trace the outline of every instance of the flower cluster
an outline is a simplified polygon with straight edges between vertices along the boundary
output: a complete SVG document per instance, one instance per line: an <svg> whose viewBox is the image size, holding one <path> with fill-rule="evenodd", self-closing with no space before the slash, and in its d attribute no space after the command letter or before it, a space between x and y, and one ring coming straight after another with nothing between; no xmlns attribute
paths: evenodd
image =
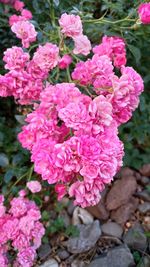
<svg viewBox="0 0 150 267"><path fill-rule="evenodd" d="M59 20L60 28L61 26L61 31L66 37L70 37L73 39L75 47L74 48L73 53L76 54L82 54L86 56L90 53L91 48L91 44L87 36L85 35L83 35L83 31L82 24L80 17L72 14L73 15L69 15L65 13L64 13Z"/></svg>
<svg viewBox="0 0 150 267"><path fill-rule="evenodd" d="M6 97L7 96L13 96L21 105L28 104L32 104L34 101L39 99L40 94L43 89L43 81L47 78L49 71L55 67L59 60L59 50L55 44L47 43L43 46L39 46L39 47L34 54L31 60L30 59L29 53L23 51L22 47L17 47L15 46L6 50L4 53L4 57L3 59L5 63L5 68L10 71L3 76L0 76L0 83L1 85L0 96Z"/></svg>
<svg viewBox="0 0 150 267"><path fill-rule="evenodd" d="M45 232L43 225L40 222L41 215L39 210L35 203L22 196L17 197L12 199L10 203L10 209L7 211L4 205L4 197L0 194L0 267L7 267L9 263L9 258L8 260L9 253L13 251L15 260L14 259L13 266L17 267L21 266L28 267L32 267L36 256L36 250L41 244L41 240Z"/></svg>
<svg viewBox="0 0 150 267"><path fill-rule="evenodd" d="M23 48L24 47L27 48L31 45L29 44L33 42L36 40L37 33L34 26L30 21L31 18L32 20L32 13L28 10L24 8L24 3L19 0L0 0L0 2L12 5L12 6L16 11L20 13L20 15L12 15L9 19L9 23L11 27L12 32L14 32L15 33L17 38L21 39Z"/></svg>
<svg viewBox="0 0 150 267"><path fill-rule="evenodd" d="M122 165L123 151L123 145L118 136L118 127L129 120L139 101L139 96L143 90L143 81L139 74L132 68L126 66L126 54L125 43L122 38L113 36L111 37L103 36L102 43L92 48L93 54L85 61L81 61L80 57L71 74L71 78L69 74L69 82L51 84L45 81L48 77L50 71L56 67L62 69L68 68L73 59L70 55L77 54L88 55L91 49L91 44L87 37L83 33L82 23L80 17L75 15L69 15L64 13L59 20L59 23L61 32L59 48L55 44L49 43L39 46L30 60L29 53L25 52L22 48L16 47L6 50L4 56L5 68L10 71L0 78L1 87L0 92L1 96L13 95L16 100L21 104L29 104L38 101L34 106L34 111L27 115L26 123L18 137L23 147L31 151L31 159L34 164L34 170L45 180L50 184L55 184L55 189L58 194L58 199L60 199L66 194L75 199L75 204L84 207L97 204L100 199L100 192L102 192L106 184L110 183L116 173ZM19 36L25 30L28 20L25 13L25 20L23 15L11 18L10 23L14 29L17 23L23 27L23 31L18 31ZM34 180L26 185L33 192L37 192L41 190L41 185ZM74 45L73 52L66 46L65 37L73 38ZM29 46L30 40L29 35L27 34L22 40L25 47ZM64 52L61 58L58 54ZM32 30L30 31L32 39ZM115 73L120 73L119 76ZM22 191L22 198L24 194Z"/></svg>
<svg viewBox="0 0 150 267"><path fill-rule="evenodd" d="M138 9L139 16L140 20L143 24L150 24L150 3L144 3L140 5Z"/></svg>

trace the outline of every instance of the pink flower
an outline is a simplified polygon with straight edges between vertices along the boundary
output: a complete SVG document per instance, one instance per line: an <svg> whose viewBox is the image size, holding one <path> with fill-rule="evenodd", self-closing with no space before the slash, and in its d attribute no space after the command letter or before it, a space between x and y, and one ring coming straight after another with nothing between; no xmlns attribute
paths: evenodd
<svg viewBox="0 0 150 267"><path fill-rule="evenodd" d="M33 42L36 40L37 32L35 30L34 26L28 21L19 21L15 23L14 23L11 28L12 31L16 34L17 38L21 39L22 41L22 43L23 47L27 48L31 45L29 44Z"/></svg>
<svg viewBox="0 0 150 267"><path fill-rule="evenodd" d="M61 32L67 36L68 37L73 37L78 36L82 34L82 23L80 17L76 15L69 15L65 13L64 13L59 20L59 23L62 29Z"/></svg>
<svg viewBox="0 0 150 267"><path fill-rule="evenodd" d="M138 8L139 17L141 22L144 24L150 24L150 3L142 3Z"/></svg>
<svg viewBox="0 0 150 267"><path fill-rule="evenodd" d="M73 39L75 43L75 46L73 52L75 54L81 54L87 56L90 52L91 48L91 44L89 40L86 35L78 35L80 36L75 36Z"/></svg>
<svg viewBox="0 0 150 267"><path fill-rule="evenodd" d="M31 248L33 247L29 247L19 252L17 256L17 263L20 265L18 266L31 267L33 266L33 264L36 254L35 249Z"/></svg>
<svg viewBox="0 0 150 267"><path fill-rule="evenodd" d="M21 16L13 15L9 17L9 25L11 26L15 23L19 22L20 21L24 21L27 19L23 16Z"/></svg>
<svg viewBox="0 0 150 267"><path fill-rule="evenodd" d="M78 151L79 155L85 159L90 160L95 161L99 158L101 151L101 147L98 141L94 137L86 135L84 136L83 134L79 140L80 143L79 144Z"/></svg>
<svg viewBox="0 0 150 267"><path fill-rule="evenodd" d="M24 5L24 3L18 0L16 0L14 4L13 5L14 9L17 11L21 11L23 9Z"/></svg>
<svg viewBox="0 0 150 267"><path fill-rule="evenodd" d="M40 46L34 54L33 59L34 63L42 70L46 70L44 71L48 72L52 69L58 64L59 58L59 48L55 45L51 43L47 43L43 46Z"/></svg>
<svg viewBox="0 0 150 267"><path fill-rule="evenodd" d="M22 9L21 14L22 16L28 20L32 19L32 14L29 10L25 9Z"/></svg>
<svg viewBox="0 0 150 267"><path fill-rule="evenodd" d="M124 65L126 64L126 56L125 43L123 39L119 37L113 36L112 37L104 36L102 39L102 43L99 45L94 47L93 50L94 53L100 56L105 55L106 55L113 61L114 65L115 66L119 68Z"/></svg>
<svg viewBox="0 0 150 267"><path fill-rule="evenodd" d="M100 200L100 193L98 187L91 184L78 181L74 183L73 183L70 188L69 190L69 194L72 198L73 195L75 198L74 204L77 205L82 206L80 207L84 208L88 206L93 206L97 204Z"/></svg>
<svg viewBox="0 0 150 267"><path fill-rule="evenodd" d="M30 245L30 240L29 236L25 235L21 233L19 233L15 238L13 242L13 246L20 251L22 251L24 249L29 247Z"/></svg>
<svg viewBox="0 0 150 267"><path fill-rule="evenodd" d="M112 121L112 111L113 109L111 104L107 99L107 98L102 95L101 95L97 97L96 97L91 104L89 108L90 111L92 116L96 115L95 116L98 121L97 120L97 124L98 122L107 126L109 126Z"/></svg>
<svg viewBox="0 0 150 267"><path fill-rule="evenodd" d="M40 192L42 188L40 183L37 181L29 181L31 182L27 182L27 186L29 190L33 193L35 193Z"/></svg>
<svg viewBox="0 0 150 267"><path fill-rule="evenodd" d="M24 52L22 48L20 47L13 46L13 47L8 49L4 52L4 56L3 59L6 64L5 63L5 68L10 70L14 70L23 69L26 65L26 64L29 60L29 54Z"/></svg>
<svg viewBox="0 0 150 267"><path fill-rule="evenodd" d="M72 62L72 57L69 55L65 54L59 61L58 65L60 69L66 69Z"/></svg>
<svg viewBox="0 0 150 267"><path fill-rule="evenodd" d="M67 127L70 127L74 129L78 129L80 127L85 127L85 125L90 119L89 114L88 116L88 111L85 105L81 102L82 103L69 103L66 107L59 110L59 116L65 123Z"/></svg>
<svg viewBox="0 0 150 267"><path fill-rule="evenodd" d="M61 200L65 195L67 191L66 190L66 186L62 184L58 184L55 186L55 190L58 195L58 200Z"/></svg>

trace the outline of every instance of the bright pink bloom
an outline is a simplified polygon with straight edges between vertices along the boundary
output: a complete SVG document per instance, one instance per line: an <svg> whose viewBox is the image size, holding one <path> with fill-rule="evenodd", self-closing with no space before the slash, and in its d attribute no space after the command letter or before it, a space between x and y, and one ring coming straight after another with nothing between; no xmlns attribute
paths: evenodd
<svg viewBox="0 0 150 267"><path fill-rule="evenodd" d="M35 193L40 192L42 188L40 183L37 181L29 181L31 182L27 182L27 186L29 190L33 193Z"/></svg>
<svg viewBox="0 0 150 267"><path fill-rule="evenodd" d="M118 67L119 68L124 65L126 64L126 56L125 43L123 39L119 37L113 36L112 37L104 36L102 39L102 43L99 45L94 47L93 50L94 53L100 56L105 55L107 55L113 62L114 66Z"/></svg>
<svg viewBox="0 0 150 267"><path fill-rule="evenodd" d="M61 32L67 36L68 37L73 37L78 36L82 34L82 23L80 17L77 15L72 15L74 14L69 15L65 13L64 13L59 20L59 23L62 29Z"/></svg>
<svg viewBox="0 0 150 267"><path fill-rule="evenodd" d="M150 24L150 3L142 3L138 8L139 17L141 22L144 24Z"/></svg>
<svg viewBox="0 0 150 267"><path fill-rule="evenodd" d="M80 36L76 36L73 38L75 45L73 52L75 54L81 54L87 56L90 52L91 48L91 44L89 39L88 39L86 35L78 35Z"/></svg>
<svg viewBox="0 0 150 267"><path fill-rule="evenodd" d="M59 61L58 65L60 69L66 69L72 62L72 57L69 55L65 54Z"/></svg>
<svg viewBox="0 0 150 267"><path fill-rule="evenodd" d="M66 186L62 184L58 184L55 186L55 190L58 195L58 200L61 200L65 195L67 193Z"/></svg>
<svg viewBox="0 0 150 267"><path fill-rule="evenodd" d="M22 16L28 20L32 19L32 14L29 10L25 9L22 9L21 14Z"/></svg>
<svg viewBox="0 0 150 267"><path fill-rule="evenodd" d="M44 71L48 72L52 69L58 64L59 58L59 48L55 45L51 43L47 43L43 46L40 46L34 54L33 59L34 63L42 70L46 70Z"/></svg>
<svg viewBox="0 0 150 267"><path fill-rule="evenodd" d="M13 6L16 11L21 11L23 9L24 5L24 3L18 0L15 0L15 4L14 2Z"/></svg>
<svg viewBox="0 0 150 267"><path fill-rule="evenodd" d="M6 64L5 63L5 68L11 70L19 70L24 68L29 60L29 54L23 51L24 50L20 47L13 46L13 47L8 49L4 52L4 56L3 59Z"/></svg>
<svg viewBox="0 0 150 267"><path fill-rule="evenodd" d="M28 21L19 21L15 23L14 23L11 28L12 31L16 34L17 38L21 39L22 41L22 43L23 47L27 48L31 45L29 44L33 42L36 40L37 32L36 32L34 27L33 24L32 24Z"/></svg>

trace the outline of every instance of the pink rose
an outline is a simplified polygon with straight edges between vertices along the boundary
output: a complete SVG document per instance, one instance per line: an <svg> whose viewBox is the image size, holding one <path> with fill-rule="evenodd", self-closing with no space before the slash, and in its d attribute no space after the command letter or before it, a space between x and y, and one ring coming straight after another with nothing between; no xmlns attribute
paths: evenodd
<svg viewBox="0 0 150 267"><path fill-rule="evenodd" d="M150 24L150 3L145 3L141 4L138 8L138 10L140 21L144 24Z"/></svg>
<svg viewBox="0 0 150 267"><path fill-rule="evenodd" d="M42 187L41 188L41 184L37 181L29 181L31 182L27 182L27 186L29 190L33 193L40 192Z"/></svg>
<svg viewBox="0 0 150 267"><path fill-rule="evenodd" d="M89 40L86 35L78 35L80 36L75 36L73 39L75 43L75 46L73 52L75 54L81 54L87 56L90 52L91 48L91 44Z"/></svg>
<svg viewBox="0 0 150 267"><path fill-rule="evenodd" d="M72 15L74 14L69 15L65 13L64 13L59 20L59 23L62 29L61 32L66 35L66 36L71 37L77 36L82 34L82 23L80 17L77 15Z"/></svg>
<svg viewBox="0 0 150 267"><path fill-rule="evenodd" d="M66 69L72 62L72 57L71 56L66 54L66 55L63 56L59 61L58 65L60 69Z"/></svg>

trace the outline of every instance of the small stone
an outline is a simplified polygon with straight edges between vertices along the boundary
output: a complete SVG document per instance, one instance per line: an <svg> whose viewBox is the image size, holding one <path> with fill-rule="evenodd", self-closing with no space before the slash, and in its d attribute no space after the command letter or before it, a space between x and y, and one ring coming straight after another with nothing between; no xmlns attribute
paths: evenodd
<svg viewBox="0 0 150 267"><path fill-rule="evenodd" d="M139 170L142 175L145 176L150 176L150 164L144 164L140 170Z"/></svg>
<svg viewBox="0 0 150 267"><path fill-rule="evenodd" d="M124 205L123 205L116 210L113 210L111 213L111 219L117 222L117 223L122 225L128 221L132 213L137 209L139 202L137 198L133 198L133 196L130 201L131 202L129 202Z"/></svg>
<svg viewBox="0 0 150 267"><path fill-rule="evenodd" d="M132 255L129 249L126 245L121 245L119 246L109 250L106 256L106 254L105 254L91 262L89 266L88 264L88 267L128 267L135 266L134 264L134 260Z"/></svg>
<svg viewBox="0 0 150 267"><path fill-rule="evenodd" d="M146 186L147 185L150 183L150 178L145 176L142 176L140 181L142 185Z"/></svg>
<svg viewBox="0 0 150 267"><path fill-rule="evenodd" d="M135 225L128 230L129 231L125 233L123 239L126 244L133 249L137 249L137 250L139 249L143 251L147 248L147 239L143 229L141 225L139 224L137 224Z"/></svg>
<svg viewBox="0 0 150 267"><path fill-rule="evenodd" d="M59 249L57 252L58 257L62 260L63 260L67 259L70 255L67 251L63 249Z"/></svg>
<svg viewBox="0 0 150 267"><path fill-rule="evenodd" d="M101 226L102 232L103 234L113 236L120 238L121 238L123 231L122 227L116 223L114 222L108 222L106 223Z"/></svg>
<svg viewBox="0 0 150 267"><path fill-rule="evenodd" d="M138 209L140 212L140 213L144 214L150 211L150 203L148 202L144 202L144 203L139 205Z"/></svg>
<svg viewBox="0 0 150 267"><path fill-rule="evenodd" d="M104 201L101 199L99 203L97 205L85 208L94 216L94 217L100 220L107 220L109 217L109 212L106 208Z"/></svg>
<svg viewBox="0 0 150 267"><path fill-rule="evenodd" d="M142 262L140 266L141 267L150 267L150 257L146 256L144 256L142 260Z"/></svg>
<svg viewBox="0 0 150 267"><path fill-rule="evenodd" d="M73 213L73 212L75 208L75 207L72 200L70 200L67 210L68 213L71 217Z"/></svg>
<svg viewBox="0 0 150 267"><path fill-rule="evenodd" d="M92 248L96 243L101 235L101 231L99 221L97 220L92 223L93 224L86 225L82 225L82 224L77 226L80 232L79 237L72 237L63 244L67 246L68 251L74 254L81 253L85 252Z"/></svg>
<svg viewBox="0 0 150 267"><path fill-rule="evenodd" d="M49 244L42 244L38 250L38 255L41 260L43 260L49 256L51 252L51 248Z"/></svg>
<svg viewBox="0 0 150 267"><path fill-rule="evenodd" d="M127 167L123 167L120 172L120 175L121 177L134 176L134 171L131 169Z"/></svg>
<svg viewBox="0 0 150 267"><path fill-rule="evenodd" d="M124 177L120 180L116 181L107 195L106 200L106 206L108 210L114 210L121 206L122 205L128 202L129 200L136 190L137 186L137 183L135 177L131 176L128 176Z"/></svg>
<svg viewBox="0 0 150 267"><path fill-rule="evenodd" d="M144 200L145 201L146 201L150 202L150 192L149 194L148 190L144 190L140 192L138 192L134 195Z"/></svg>
<svg viewBox="0 0 150 267"><path fill-rule="evenodd" d="M73 225L77 225L81 223L85 224L86 225L91 224L94 220L92 215L85 209L78 207L76 207L73 213L73 217L72 219Z"/></svg>
<svg viewBox="0 0 150 267"><path fill-rule="evenodd" d="M78 260L74 260L71 264L71 267L86 267L85 263L82 261Z"/></svg>
<svg viewBox="0 0 150 267"><path fill-rule="evenodd" d="M54 259L49 259L49 260L44 263L45 264L40 265L40 267L59 267L58 262Z"/></svg>

